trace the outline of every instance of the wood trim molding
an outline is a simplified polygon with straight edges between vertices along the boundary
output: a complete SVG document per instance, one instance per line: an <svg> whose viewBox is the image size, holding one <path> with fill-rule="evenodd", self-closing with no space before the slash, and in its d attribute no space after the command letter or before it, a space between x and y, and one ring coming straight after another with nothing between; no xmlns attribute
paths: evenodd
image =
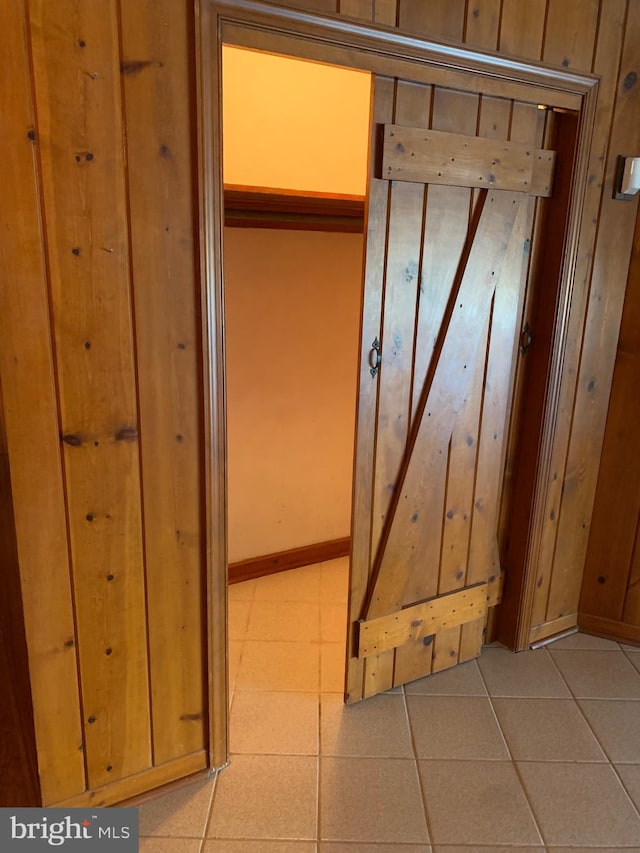
<svg viewBox="0 0 640 853"><path fill-rule="evenodd" d="M350 552L350 536L262 556L251 558L233 563L229 565L228 574L230 584L241 582L247 580L338 558L348 556Z"/></svg>
<svg viewBox="0 0 640 853"><path fill-rule="evenodd" d="M225 227L261 228L356 233L364 233L364 196L233 185L225 184L224 189Z"/></svg>
<svg viewBox="0 0 640 853"><path fill-rule="evenodd" d="M450 43L432 41L396 28L272 5L255 0L209 0L217 18L218 35L225 43L337 64L392 76L409 75L410 79L506 97L511 97L568 109L579 109L582 96L597 82L597 76L572 71L568 72L536 62L515 59L495 53L485 52ZM522 83L527 85L527 93L523 98Z"/></svg>
<svg viewBox="0 0 640 853"><path fill-rule="evenodd" d="M449 87L578 111L581 115L570 201L570 218L565 245L558 313L554 329L549 383L544 405L540 460L534 486L534 509L523 568L515 582L522 586L522 601L513 646L526 649L529 640L536 562L541 547L545 504L552 482L551 460L558 425L561 382L577 380L565 375L565 358L578 252L588 250L586 229L580 230L598 91L597 76L572 72L412 36L397 29L279 7L252 0L201 0L197 6L198 131L204 403L204 462L206 531L210 720L210 765L222 766L228 753L227 743L226 606L227 567L226 524L226 439L225 430L222 247L224 214L221 141L221 45L225 42Z"/></svg>
<svg viewBox="0 0 640 853"><path fill-rule="evenodd" d="M597 83L584 97L579 119L576 149L568 209L569 213L565 238L559 286L558 304L552 338L550 362L543 406L541 432L525 558L518 577L510 579L520 585L521 597L511 642L516 651L529 648L532 625L532 613L538 567L543 546L545 522L548 515L548 499L555 482L553 467L560 414L560 401L563 383L570 380L575 388L577 381L577 370L573 377L565 375L565 363L576 276L576 267L579 254L588 254L586 230L582 226L584 203L587 186L592 137L595 124L598 88ZM578 286L587 287L591 276L581 281Z"/></svg>
<svg viewBox="0 0 640 853"><path fill-rule="evenodd" d="M196 58L198 178L201 315L203 438L204 550L206 589L206 634L208 697L208 759L210 768L222 768L229 759L227 633L227 541L226 414L224 398L225 373L223 328L224 316L222 260L223 210L222 141L221 136L222 106L222 50L217 17L207 0L196 3Z"/></svg>
<svg viewBox="0 0 640 853"><path fill-rule="evenodd" d="M616 641L640 645L640 626L634 625L627 623L602 617L579 613L577 617L579 630Z"/></svg>

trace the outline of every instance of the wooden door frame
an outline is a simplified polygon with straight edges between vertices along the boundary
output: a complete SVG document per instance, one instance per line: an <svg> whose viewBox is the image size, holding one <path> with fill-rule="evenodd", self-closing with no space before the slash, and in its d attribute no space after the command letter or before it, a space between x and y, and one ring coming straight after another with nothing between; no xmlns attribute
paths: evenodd
<svg viewBox="0 0 640 853"><path fill-rule="evenodd" d="M340 65L431 84L573 110L579 113L579 126L568 221L546 393L541 422L541 434L525 558L518 581L521 589L520 608L513 630L513 646L517 650L528 646L537 559L541 547L545 499L552 480L551 461L558 420L561 382L565 378L564 361L574 289L587 284L575 281L576 260L586 238L581 226L598 92L598 78L450 44L434 42L399 30L335 16L327 16L272 5L254 0L201 0L197 6L196 48L197 78L203 377L204 454L209 703L209 766L222 767L228 760L228 724L227 697L227 507L223 260L222 249L223 220L221 47L225 43Z"/></svg>

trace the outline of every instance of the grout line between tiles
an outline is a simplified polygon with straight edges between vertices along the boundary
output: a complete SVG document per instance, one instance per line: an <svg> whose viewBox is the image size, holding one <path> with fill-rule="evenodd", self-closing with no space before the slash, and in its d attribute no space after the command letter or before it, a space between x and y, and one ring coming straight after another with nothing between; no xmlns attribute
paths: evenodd
<svg viewBox="0 0 640 853"><path fill-rule="evenodd" d="M608 764L624 791L636 814L640 817L640 809L633 800L628 789L620 775L610 756L587 717L582 708L579 699L575 694L568 682L563 675L552 655L549 655L553 665L563 679L569 691L578 710L605 756ZM628 701L621 698L610 700L606 697L580 697L587 700L590 698L601 701Z"/></svg>
<svg viewBox="0 0 640 853"><path fill-rule="evenodd" d="M613 760L604 744L600 739L595 729L586 715L581 705L580 700L572 694L575 705L605 756L610 766L613 767ZM614 700L600 699L594 699L593 701L626 701L618 699Z"/></svg>
<svg viewBox="0 0 640 853"><path fill-rule="evenodd" d="M429 850L433 851L433 838L432 827L429 815L426 801L427 799L418 765L418 759L414 734L410 716L408 710L407 695L404 689L404 685L402 685L402 700L412 748L414 768L417 778L422 804L424 818L427 831Z"/></svg>
<svg viewBox="0 0 640 853"><path fill-rule="evenodd" d="M318 710L316 789L316 838L314 842L316 853L321 849L322 830L321 825L321 791L322 775L321 760L323 756L322 717L322 699L325 694L340 692L334 690L322 691L322 660L321 656L318 660L319 670L319 688L317 692ZM518 765L513 756L496 712L494 701L496 697L492 696L488 689L486 681L481 669L477 667L486 696L489 700L491 708L505 746L511 764L521 785L528 808L540 839L537 845L546 845L542 831L522 778L519 772ZM569 697L544 697L548 699L556 699L566 701L570 696L581 715L602 751L636 812L638 811L615 767L612 762L611 758L587 719L578 700L549 651L545 647L543 651L551 659L553 666L568 689ZM412 748L414 769L417 774L419 788L421 795L423 812L429 839L427 849L433 849L432 832L426 800L421 777L418 767L418 758L413 728L408 710L408 703L406 690L402 687L401 694L403 698L405 718L408 725ZM215 788L217 781L216 777L209 802L207 819L203 836L200 846L201 853L207 840L207 834L211 826ZM246 642L255 642L248 639L247 634L255 600L255 588L249 611L246 628L245 637L241 644L238 669L240 669L246 647ZM322 589L320 585L318 596L319 607L318 616L320 622L319 629L322 633ZM290 692L306 694L314 691L284 690L274 690L271 692ZM309 645L318 645L323 646L324 642L321 632L319 642L308 641ZM247 693L262 693L266 690L263 688L243 691ZM476 849L474 844L460 845L470 851ZM634 653L621 649L631 664L630 655ZM630 701L623 697L619 697L619 701ZM606 696L606 701L618 701L615 699L609 700ZM532 759L530 763L542 763L537 762ZM596 763L594 762L575 762L579 763ZM522 761L524 765L530 761ZM336 602L326 602L331 605ZM283 642L281 641L265 641L269 642ZM545 763L557 763L555 762L541 762ZM522 696L511 698L523 698ZM275 756L281 753L274 753ZM340 757L337 752L336 756Z"/></svg>
<svg viewBox="0 0 640 853"><path fill-rule="evenodd" d="M492 696L480 666L478 666L478 670L482 682L487 692L489 702L497 725L502 736L503 740L510 762L517 777L524 795L526 803L533 821L541 843L545 848L548 846L539 820L535 810L531 802L517 763L514 758L499 720L493 701L494 697Z"/></svg>
<svg viewBox="0 0 640 853"><path fill-rule="evenodd" d="M632 656L636 656L640 655L640 646L633 651L620 647L620 649L629 661L629 663L637 669L636 665L633 663Z"/></svg>
<svg viewBox="0 0 640 853"><path fill-rule="evenodd" d="M202 853L208 834L213 812L213 802L218 782L218 778L221 771L216 771L212 781L211 792L207 809L207 816L204 824L203 833L201 840L200 849L199 853Z"/></svg>
<svg viewBox="0 0 640 853"><path fill-rule="evenodd" d="M487 690L487 696L493 717L502 738L502 740L510 760L513 762L515 761L512 754L511 750L507 741L506 735L502 727L494 705L493 698L489 693L487 686L479 666L478 668L479 672L484 685Z"/></svg>
<svg viewBox="0 0 640 853"><path fill-rule="evenodd" d="M595 730L589 721L580 704L580 700L574 692L572 687L562 673L562 671L554 659L553 655L549 655L549 660L562 680L563 680L580 715L587 725L589 730L596 740L596 742L604 754L609 764L613 766L611 758L604 745L600 740ZM597 701L611 701L604 697L592 697ZM583 696L582 699L586 699L591 698Z"/></svg>
<svg viewBox="0 0 640 853"><path fill-rule="evenodd" d="M319 689L317 697L318 707L318 718L317 743L316 741L317 753L316 788L316 836L315 840L316 848L316 853L319 849L319 840L321 836L321 779L322 739L322 659L320 654L318 659L319 673L318 681Z"/></svg>

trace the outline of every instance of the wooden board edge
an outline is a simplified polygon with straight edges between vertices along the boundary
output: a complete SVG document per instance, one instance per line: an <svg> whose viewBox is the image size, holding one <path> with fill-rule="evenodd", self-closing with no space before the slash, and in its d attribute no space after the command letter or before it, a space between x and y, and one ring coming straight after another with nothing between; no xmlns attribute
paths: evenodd
<svg viewBox="0 0 640 853"><path fill-rule="evenodd" d="M217 20L221 38L226 43L256 49L270 49L274 51L337 64L345 64L390 76L389 63L403 72L409 67L410 79L418 79L417 74L422 70L425 82L509 97L517 97L517 90L524 82L529 90L529 102L572 109L579 105L581 96L598 81L596 76L495 53L475 50L469 45L455 46L448 42L436 42L395 27L391 28L296 9L276 7L251 0L214 0L212 8ZM303 42L304 54L290 47L291 39ZM348 52L346 59L339 57L340 50Z"/></svg>
<svg viewBox="0 0 640 853"><path fill-rule="evenodd" d="M351 233L364 233L364 197L351 195L239 186L224 184L224 223L226 227L259 228Z"/></svg>
<svg viewBox="0 0 640 853"><path fill-rule="evenodd" d="M529 635L529 644L538 643L577 626L578 617L577 613L573 613L554 620L545 622L531 628Z"/></svg>
<svg viewBox="0 0 640 853"><path fill-rule="evenodd" d="M591 634L620 642L627 642L640 645L640 626L633 625L619 621L591 615L579 613L577 617L579 630Z"/></svg>
<svg viewBox="0 0 640 853"><path fill-rule="evenodd" d="M229 564L229 584L236 583L334 559L349 556L351 542L350 537L336 539L253 558Z"/></svg>
<svg viewBox="0 0 640 853"><path fill-rule="evenodd" d="M338 215L360 217L364 214L365 195L334 193L314 191L239 185L224 183L224 196L225 208L244 210L257 210L275 212L283 210L289 212Z"/></svg>
<svg viewBox="0 0 640 853"><path fill-rule="evenodd" d="M386 615L367 620L362 620L358 623L357 656L362 659L435 634L440 630L444 630L483 618L487 608L487 583L482 583L413 605Z"/></svg>
<svg viewBox="0 0 640 853"><path fill-rule="evenodd" d="M289 214L241 211L233 209L225 211L225 228L244 228L305 231L316 231L323 232L364 234L364 217L360 219L347 217L315 216L303 214Z"/></svg>
<svg viewBox="0 0 640 853"><path fill-rule="evenodd" d="M493 608L502 602L503 592L504 588L505 574L504 570L502 570L491 578L489 578L487 585L487 608Z"/></svg>
<svg viewBox="0 0 640 853"><path fill-rule="evenodd" d="M203 749L191 754L149 769L98 788L86 791L79 795L61 802L45 803L48 807L64 808L89 807L102 807L116 804L161 787L208 768L207 751Z"/></svg>
<svg viewBox="0 0 640 853"><path fill-rule="evenodd" d="M176 779L165 784L142 792L124 800L118 802L118 806L124 808L139 807L157 798L179 791L184 788L190 786L199 781L205 781L213 777L218 772L205 768L194 772Z"/></svg>
<svg viewBox="0 0 640 853"><path fill-rule="evenodd" d="M203 438L202 463L204 554L206 589L208 733L209 767L221 767L229 760L229 717L227 555L226 401L225 396L223 282L222 257L223 228L222 123L222 47L218 35L218 23L209 3L196 3L195 8L195 47L198 174L199 256L201 333L199 343Z"/></svg>
<svg viewBox="0 0 640 853"><path fill-rule="evenodd" d="M382 146L379 179L508 191L525 193L531 196L549 197L552 192L556 155L554 150L534 148L523 143L500 140L498 149L495 139L485 137L390 124L382 126L384 142ZM511 162L509 169L509 155L518 157L518 168ZM473 153L473 166L469 163L467 149ZM507 164L500 163L506 153Z"/></svg>

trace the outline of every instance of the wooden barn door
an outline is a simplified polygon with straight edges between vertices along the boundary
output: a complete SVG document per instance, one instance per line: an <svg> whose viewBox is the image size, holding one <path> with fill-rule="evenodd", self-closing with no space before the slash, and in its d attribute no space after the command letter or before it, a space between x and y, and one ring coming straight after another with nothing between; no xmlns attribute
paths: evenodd
<svg viewBox="0 0 640 853"><path fill-rule="evenodd" d="M542 149L546 113L531 104L377 76L375 81L354 491L346 699L350 703L479 655L488 608L499 601L502 580L497 535L506 447L532 242L536 196L550 196L555 154Z"/></svg>

